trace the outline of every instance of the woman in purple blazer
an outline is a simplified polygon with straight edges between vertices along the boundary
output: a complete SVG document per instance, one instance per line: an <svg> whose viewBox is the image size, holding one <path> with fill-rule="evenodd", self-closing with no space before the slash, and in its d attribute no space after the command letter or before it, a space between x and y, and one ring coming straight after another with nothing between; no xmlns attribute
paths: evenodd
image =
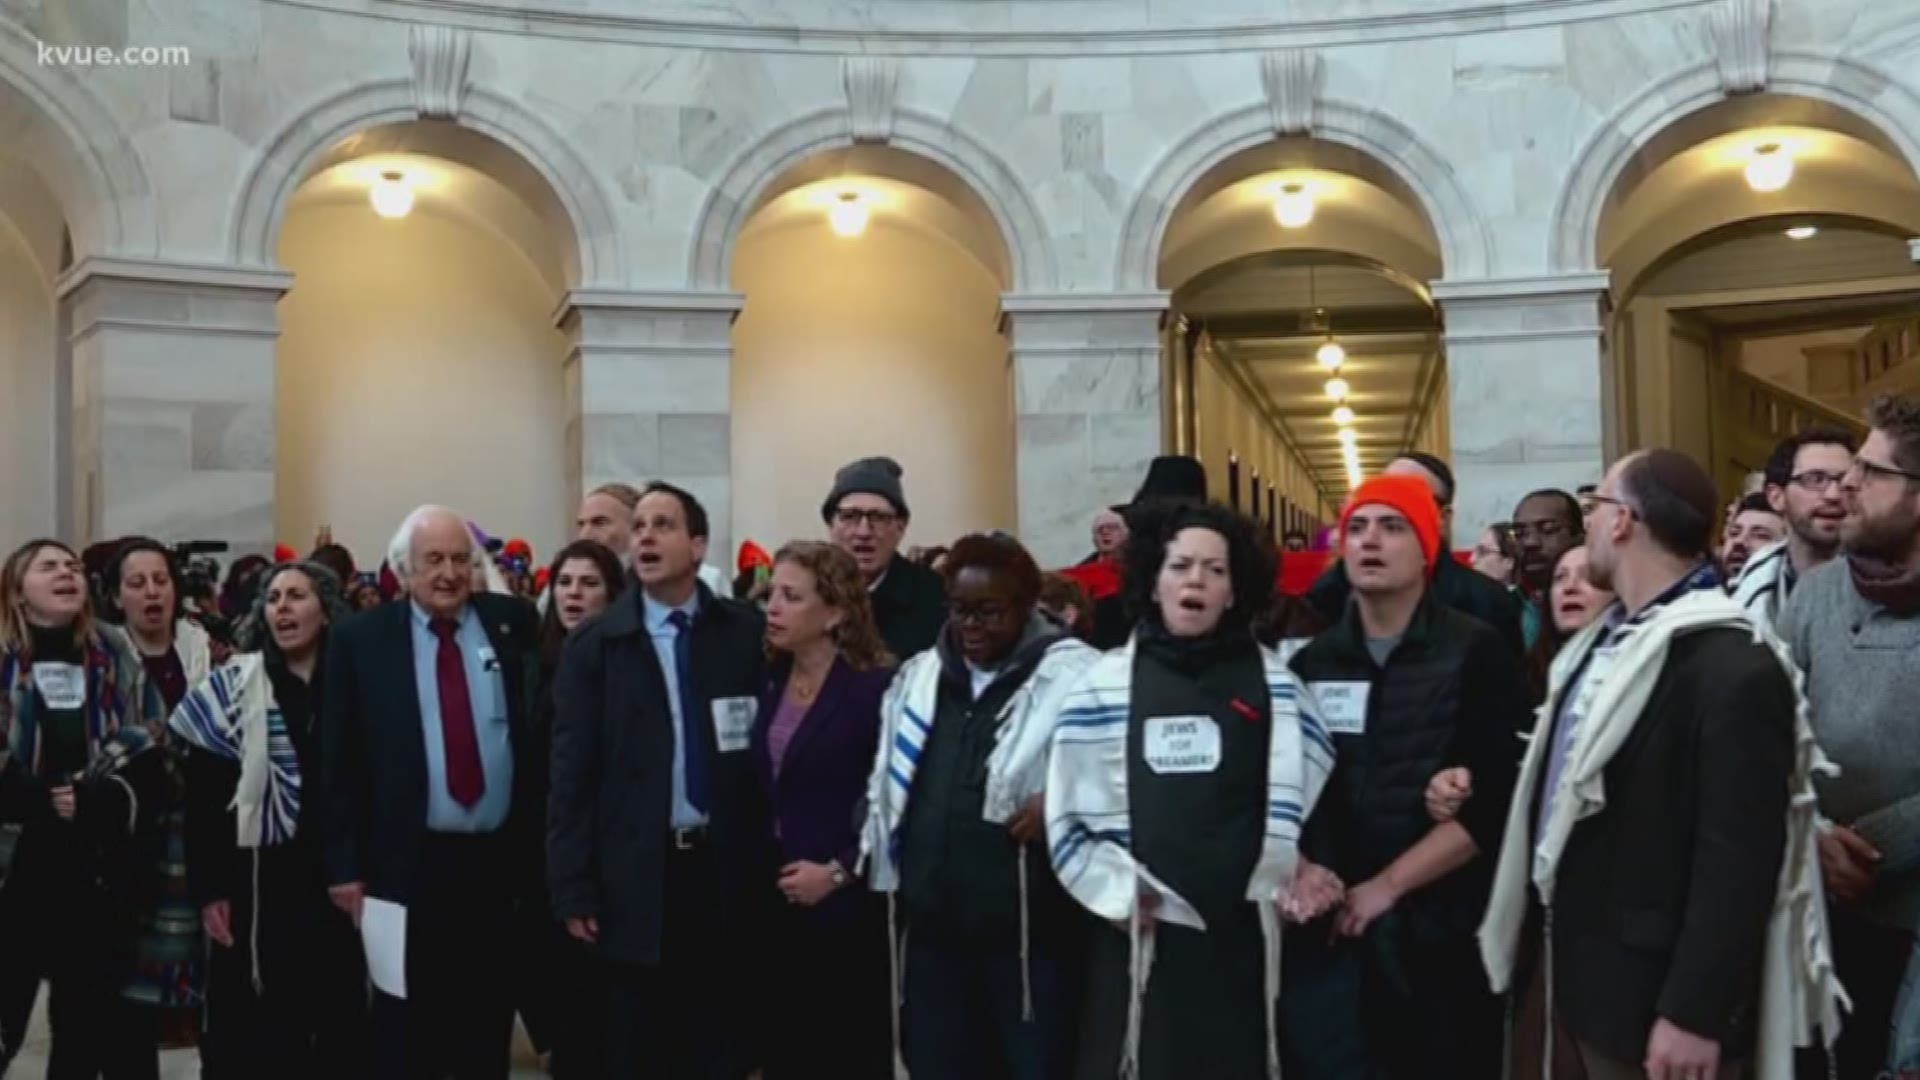
<svg viewBox="0 0 1920 1080"><path fill-rule="evenodd" d="M763 1075L766 1080L831 1076L848 1080L889 1080L893 1077L886 921L881 903L853 874L858 852L857 812L865 807L867 779L878 747L880 702L890 682L893 665L873 620L867 589L852 557L831 543L803 542L786 545L776 556L767 615L767 642L772 674L759 706L751 750L771 808L772 849L777 851L777 884L783 899L770 930L772 990Z"/></svg>

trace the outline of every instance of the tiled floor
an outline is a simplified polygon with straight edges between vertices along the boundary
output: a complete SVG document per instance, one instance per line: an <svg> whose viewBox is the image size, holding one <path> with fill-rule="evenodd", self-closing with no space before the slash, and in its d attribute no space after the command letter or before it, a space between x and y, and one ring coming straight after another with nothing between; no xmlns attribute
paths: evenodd
<svg viewBox="0 0 1920 1080"><path fill-rule="evenodd" d="M50 1036L46 1024L43 993L21 1054L5 1073L5 1080L38 1080L45 1075ZM161 1056L160 1080L197 1080L199 1073L198 1052L191 1050L165 1052ZM522 1032L516 1028L512 1080L538 1080L546 1075L541 1069Z"/></svg>

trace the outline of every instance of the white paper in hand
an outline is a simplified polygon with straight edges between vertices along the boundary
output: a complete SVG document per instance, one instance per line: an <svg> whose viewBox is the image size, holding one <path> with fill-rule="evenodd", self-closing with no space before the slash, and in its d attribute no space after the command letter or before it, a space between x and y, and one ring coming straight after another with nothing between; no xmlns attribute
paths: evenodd
<svg viewBox="0 0 1920 1080"><path fill-rule="evenodd" d="M369 975L376 989L392 997L406 999L405 963L407 934L407 909L404 905L370 896L365 898L362 909L361 930Z"/></svg>

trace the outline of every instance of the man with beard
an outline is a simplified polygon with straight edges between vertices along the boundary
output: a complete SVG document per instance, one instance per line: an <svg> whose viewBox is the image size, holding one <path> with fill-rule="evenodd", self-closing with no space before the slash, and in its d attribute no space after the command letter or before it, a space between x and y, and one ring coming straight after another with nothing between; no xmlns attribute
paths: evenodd
<svg viewBox="0 0 1920 1080"><path fill-rule="evenodd" d="M1516 567L1518 582L1529 603L1541 604L1546 596L1553 570L1562 554L1583 542L1581 503L1575 497L1560 489L1542 489L1527 494L1514 509L1510 530L1522 553Z"/></svg>
<svg viewBox="0 0 1920 1080"><path fill-rule="evenodd" d="M1753 550L1733 587L1733 596L1763 627L1774 624L1800 578L1833 558L1838 551L1845 508L1842 486L1857 444L1849 433L1832 427L1815 427L1789 437L1776 446L1767 462L1765 497L1773 510L1784 518L1787 532L1785 541Z"/></svg>
<svg viewBox="0 0 1920 1080"><path fill-rule="evenodd" d="M1764 494L1754 493L1743 497L1736 505L1734 513L1726 528L1720 558L1724 574L1730 579L1740 574L1754 554L1779 542L1785 526L1780 515L1772 506Z"/></svg>
<svg viewBox="0 0 1920 1080"><path fill-rule="evenodd" d="M1841 770L1819 786L1819 810L1830 823L1820 838L1820 856L1831 907L1836 968L1854 1004L1836 1049L1838 1076L1874 1076L1883 1066L1893 1005L1920 917L1920 755L1913 750L1920 727L1912 704L1920 694L1920 400L1883 398L1870 408L1871 432L1844 474L1841 490L1845 511L1838 544L1844 556L1805 574L1775 625L1806 674L1806 691L1818 745ZM1828 1075L1821 1068L1804 1075Z"/></svg>

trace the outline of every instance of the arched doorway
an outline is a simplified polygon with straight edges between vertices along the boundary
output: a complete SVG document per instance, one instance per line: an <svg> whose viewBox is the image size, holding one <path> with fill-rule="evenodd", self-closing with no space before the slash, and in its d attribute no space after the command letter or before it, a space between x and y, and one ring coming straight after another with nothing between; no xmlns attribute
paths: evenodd
<svg viewBox="0 0 1920 1080"><path fill-rule="evenodd" d="M1920 234L1920 183L1897 147L1871 123L1835 105L1792 96L1763 94L1727 101L1680 118L1648 141L1614 180L1599 217L1594 252L1610 273L1612 379L1609 442L1620 451L1658 445L1682 449L1710 466L1725 490L1737 491L1744 475L1760 468L1775 441L1815 422L1859 428L1866 402L1877 393L1920 390L1920 274L1909 238Z"/></svg>
<svg viewBox="0 0 1920 1080"><path fill-rule="evenodd" d="M418 122L376 127L337 144L310 169L289 202L278 239L279 262L296 276L281 308L277 368L276 533L301 546L324 525L366 565L376 565L395 523L416 504L435 501L455 507L496 535L526 537L540 553L560 545L576 495L561 482L570 472L564 363L568 347L552 316L567 288L577 245L565 210L538 170L504 144L452 123Z"/></svg>
<svg viewBox="0 0 1920 1080"><path fill-rule="evenodd" d="M1425 283L1441 274L1441 243L1419 200L1397 174L1362 151L1320 140L1297 138L1268 142L1234 154L1205 172L1176 205L1160 250L1158 284L1172 293L1176 332L1168 341L1174 445L1202 458L1216 496L1254 512L1280 532L1329 522L1350 489L1396 454L1415 448L1446 453L1446 380L1439 317Z"/></svg>
<svg viewBox="0 0 1920 1080"><path fill-rule="evenodd" d="M71 459L65 448L71 404L70 372L59 332L54 282L69 255L64 216L50 188L28 163L0 149L0 458L9 463L0 470L0 551L39 535L72 536L70 472L62 466Z"/></svg>
<svg viewBox="0 0 1920 1080"><path fill-rule="evenodd" d="M1012 389L999 317L1000 296L1011 280L1008 251L990 209L956 175L928 160L891 147L861 147L816 154L768 184L732 251L731 280L746 302L733 333L731 449L734 483L734 537L767 545L821 533L820 506L840 465L879 454L899 461L913 517L907 544L947 544L964 532L1016 526Z"/></svg>

